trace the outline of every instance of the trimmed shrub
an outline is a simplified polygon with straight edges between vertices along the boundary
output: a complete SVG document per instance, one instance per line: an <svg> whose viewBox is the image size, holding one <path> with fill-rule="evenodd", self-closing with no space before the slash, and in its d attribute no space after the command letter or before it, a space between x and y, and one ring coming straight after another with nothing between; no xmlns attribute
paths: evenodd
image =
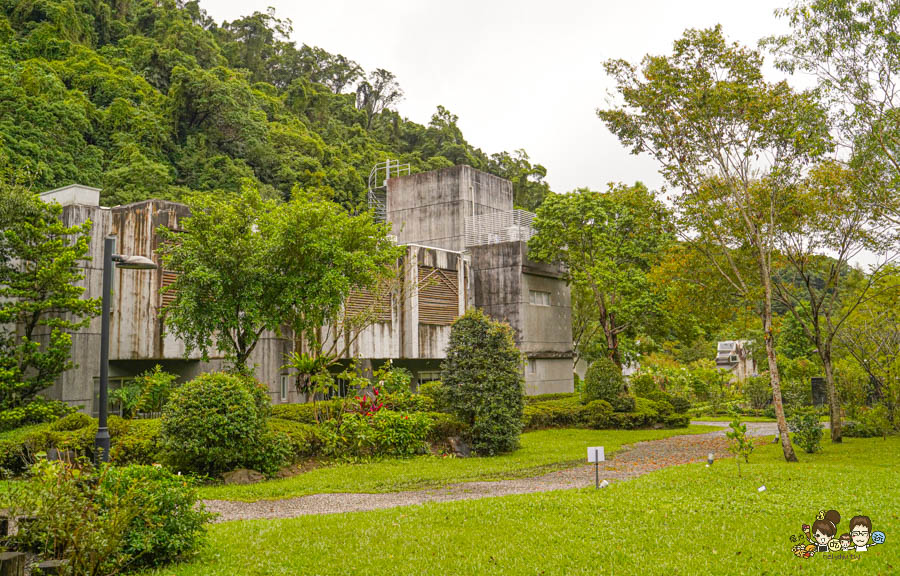
<svg viewBox="0 0 900 576"><path fill-rule="evenodd" d="M645 373L639 373L632 376L628 382L630 391L634 395L640 397L644 397L651 398L650 394L660 391L655 380L652 375Z"/></svg>
<svg viewBox="0 0 900 576"><path fill-rule="evenodd" d="M49 428L49 424L35 424L0 433L0 468L13 473L21 473L33 460L35 454L42 450L39 446L35 448L35 439L39 440Z"/></svg>
<svg viewBox="0 0 900 576"><path fill-rule="evenodd" d="M575 398L580 401L580 394L576 393L550 393L548 394L525 396L524 399L526 405L556 400Z"/></svg>
<svg viewBox="0 0 900 576"><path fill-rule="evenodd" d="M583 415L584 422L587 427L593 429L599 429L608 428L612 420L613 410L611 405L606 400L595 400L584 406Z"/></svg>
<svg viewBox="0 0 900 576"><path fill-rule="evenodd" d="M451 414L440 412L431 412L427 414L431 421L427 435L427 442L434 444L446 443L450 437L458 437L467 438L469 433L469 428L467 424L455 416Z"/></svg>
<svg viewBox="0 0 900 576"><path fill-rule="evenodd" d="M574 395L570 396L526 405L523 411L523 422L525 430L532 430L546 428L579 427L583 422L583 413L586 407L580 403L580 398Z"/></svg>
<svg viewBox="0 0 900 576"><path fill-rule="evenodd" d="M322 451L323 443L316 426L285 419L272 417L268 422L270 433L284 438L289 446L291 461L296 462L317 455Z"/></svg>
<svg viewBox="0 0 900 576"><path fill-rule="evenodd" d="M634 411L628 412L615 412L612 416L611 421L616 428L633 429L649 426L659 423L660 419L657 404L649 399L641 398L636 398Z"/></svg>
<svg viewBox="0 0 900 576"><path fill-rule="evenodd" d="M140 512L126 527L124 541L119 553L133 559L134 565L151 566L169 562L181 555L199 548L205 537L204 525L211 519L211 515L204 510L202 504L197 506L199 495L193 479L175 475L160 466L125 466L105 468L101 474L100 493L100 506L108 509L115 507L116 503L127 498L133 498Z"/></svg>
<svg viewBox="0 0 900 576"><path fill-rule="evenodd" d="M119 465L148 465L155 464L163 460L161 437L161 421L157 419L123 420L119 418L117 423L110 418L110 431L112 439L112 445L110 451L110 460Z"/></svg>
<svg viewBox="0 0 900 576"><path fill-rule="evenodd" d="M668 399L672 405L675 412L679 414L684 414L690 411L692 406L690 400L685 397L681 396L672 396Z"/></svg>
<svg viewBox="0 0 900 576"><path fill-rule="evenodd" d="M472 446L477 454L490 455L511 451L518 447L519 435L522 429L524 382L521 372L521 355L515 345L512 328L507 324L493 321L480 310L471 309L453 323L447 350L447 356L442 365L449 406L455 414L470 425Z"/></svg>
<svg viewBox="0 0 900 576"><path fill-rule="evenodd" d="M390 393L380 394L379 399L385 408L391 410L403 412L431 412L434 408L434 403L432 398L420 394L400 393Z"/></svg>
<svg viewBox="0 0 900 576"><path fill-rule="evenodd" d="M77 411L66 403L56 400L52 400L37 396L25 406L0 411L0 432L10 430L24 426L34 424L52 422Z"/></svg>
<svg viewBox="0 0 900 576"><path fill-rule="evenodd" d="M418 395L431 400L432 410L439 412L448 412L452 411L448 401L446 386L440 381L431 381L421 384L418 388Z"/></svg>
<svg viewBox="0 0 900 576"><path fill-rule="evenodd" d="M426 413L401 413L383 409L369 415L354 413L346 413L340 421L330 420L321 425L321 435L324 441L326 453L333 456L348 457L392 456L406 457L425 452L426 447L425 442L432 421Z"/></svg>
<svg viewBox="0 0 900 576"><path fill-rule="evenodd" d="M611 359L601 356L592 362L585 376L582 394L582 403L586 404L592 401L602 399L613 404L614 399L624 392L624 379L620 369Z"/></svg>
<svg viewBox="0 0 900 576"><path fill-rule="evenodd" d="M269 401L267 391L258 383L239 376L222 373L206 373L175 390L163 411L161 421L162 442L168 461L182 470L213 475L254 464L258 452L269 449L263 441L268 429Z"/></svg>
<svg viewBox="0 0 900 576"><path fill-rule="evenodd" d="M277 418L295 421L300 423L314 425L316 424L316 410L318 410L319 417L321 421L336 418L344 411L345 403L344 399L332 399L334 400L320 401L314 403L305 403L279 404L271 407L271 416Z"/></svg>
<svg viewBox="0 0 900 576"><path fill-rule="evenodd" d="M613 408L614 412L631 412L635 411L635 397L625 394L620 394L611 400L610 403Z"/></svg>
<svg viewBox="0 0 900 576"><path fill-rule="evenodd" d="M688 427L690 423L690 415L683 413L674 413L663 418L663 422L667 428L681 428Z"/></svg>

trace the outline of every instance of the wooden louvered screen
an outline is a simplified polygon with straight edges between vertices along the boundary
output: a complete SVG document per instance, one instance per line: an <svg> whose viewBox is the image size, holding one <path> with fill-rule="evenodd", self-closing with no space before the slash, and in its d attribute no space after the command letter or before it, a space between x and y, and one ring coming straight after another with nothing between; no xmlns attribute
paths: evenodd
<svg viewBox="0 0 900 576"><path fill-rule="evenodd" d="M163 293L162 289L175 283L180 273L163 269L161 272L162 276L161 282L160 299L160 308L170 305L175 299L176 293L173 289Z"/></svg>
<svg viewBox="0 0 900 576"><path fill-rule="evenodd" d="M458 275L456 271L420 266L418 270L418 286L419 290L418 299L419 323L434 325L450 325L459 315Z"/></svg>
<svg viewBox="0 0 900 576"><path fill-rule="evenodd" d="M367 314L371 314L374 321L379 322L391 322L391 295L389 291L386 291L378 297L377 301L374 293L367 289L358 288L353 290L348 298L345 306L345 310L347 314L353 317L357 317Z"/></svg>

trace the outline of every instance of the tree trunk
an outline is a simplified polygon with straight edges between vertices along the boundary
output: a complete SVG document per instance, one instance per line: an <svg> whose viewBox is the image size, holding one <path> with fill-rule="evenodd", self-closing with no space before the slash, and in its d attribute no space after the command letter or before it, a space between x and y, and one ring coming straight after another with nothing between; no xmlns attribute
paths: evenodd
<svg viewBox="0 0 900 576"><path fill-rule="evenodd" d="M825 378L830 410L830 416L831 438L833 443L842 443L842 433L841 408L834 380L830 346L826 346L824 350L820 348L820 357L823 363Z"/></svg>
<svg viewBox="0 0 900 576"><path fill-rule="evenodd" d="M791 444L782 401L781 384L777 363L773 333L772 318L772 288L768 270L764 269L762 277L765 295L763 318L766 350L769 366L770 381L773 394L773 403L776 413L777 425L785 459L789 462L797 462L798 460Z"/></svg>

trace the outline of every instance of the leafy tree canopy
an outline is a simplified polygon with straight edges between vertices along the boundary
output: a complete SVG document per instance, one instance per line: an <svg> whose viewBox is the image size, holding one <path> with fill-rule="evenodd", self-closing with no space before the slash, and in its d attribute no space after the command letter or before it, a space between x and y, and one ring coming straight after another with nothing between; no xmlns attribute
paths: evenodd
<svg viewBox="0 0 900 576"><path fill-rule="evenodd" d="M524 151L489 156L465 140L452 113L440 106L427 127L404 119L392 108L404 95L393 73L380 68L367 73L351 59L290 41L291 21L279 19L271 8L230 22L215 23L195 1L174 0L117 2L110 0L0 0L0 155L33 176L35 189L43 190L78 182L103 187L103 202L111 206L155 197L178 200L188 191L238 191L246 178L266 197L288 199L294 187L329 189L334 200L351 209L363 202L370 167L388 157L409 163L415 172L463 163L514 180L517 203L534 210L546 193L545 168L531 163Z"/></svg>

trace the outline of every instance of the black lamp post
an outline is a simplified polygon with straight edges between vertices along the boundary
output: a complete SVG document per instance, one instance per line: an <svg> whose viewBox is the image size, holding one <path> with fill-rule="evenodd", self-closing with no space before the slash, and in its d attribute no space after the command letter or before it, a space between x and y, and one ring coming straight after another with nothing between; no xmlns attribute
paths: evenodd
<svg viewBox="0 0 900 576"><path fill-rule="evenodd" d="M115 254L116 238L113 234L104 239L104 257L102 285L101 350L99 408L99 417L98 430L95 440L95 452L98 456L98 460L108 463L110 444L110 438L107 425L108 415L108 377L110 325L110 306L113 277L113 262L117 268L143 270L157 269L156 264L148 258L141 256L132 256Z"/></svg>

